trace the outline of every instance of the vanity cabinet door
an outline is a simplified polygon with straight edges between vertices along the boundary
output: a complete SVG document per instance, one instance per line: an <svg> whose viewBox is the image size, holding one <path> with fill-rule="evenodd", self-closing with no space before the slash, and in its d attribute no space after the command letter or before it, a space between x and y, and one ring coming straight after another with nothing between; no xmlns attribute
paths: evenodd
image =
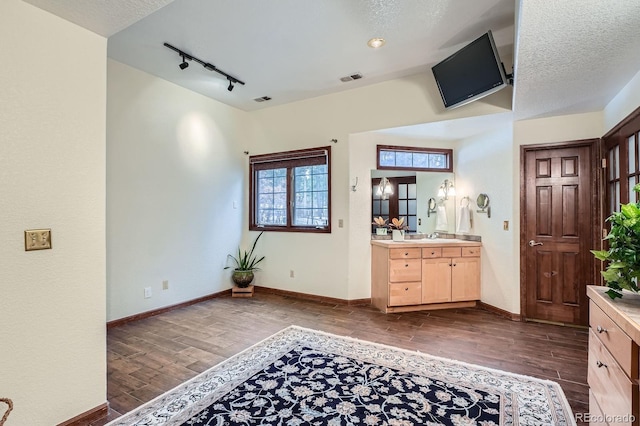
<svg viewBox="0 0 640 426"><path fill-rule="evenodd" d="M480 299L480 257L462 257L451 259L452 263L451 288L451 301L468 301Z"/></svg>
<svg viewBox="0 0 640 426"><path fill-rule="evenodd" d="M450 258L438 258L436 259L423 259L422 268L422 303L441 303L451 301L451 290L452 270Z"/></svg>

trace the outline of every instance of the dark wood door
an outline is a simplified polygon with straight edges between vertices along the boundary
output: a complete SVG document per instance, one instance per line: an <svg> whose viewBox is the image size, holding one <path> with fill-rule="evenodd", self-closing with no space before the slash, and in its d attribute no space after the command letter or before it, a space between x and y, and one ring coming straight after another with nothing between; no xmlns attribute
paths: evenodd
<svg viewBox="0 0 640 426"><path fill-rule="evenodd" d="M523 316L527 319L535 319L570 324L587 324L587 308L586 285L592 284L593 257L589 251L592 247L594 218L593 193L595 186L592 179L593 171L593 144L578 146L567 146L544 149L524 149L524 228L521 233L524 261Z"/></svg>

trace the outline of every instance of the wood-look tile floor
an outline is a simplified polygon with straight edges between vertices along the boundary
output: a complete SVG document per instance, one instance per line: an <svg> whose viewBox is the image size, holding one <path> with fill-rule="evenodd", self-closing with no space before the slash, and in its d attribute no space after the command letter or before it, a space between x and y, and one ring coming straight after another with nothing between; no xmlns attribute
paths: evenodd
<svg viewBox="0 0 640 426"><path fill-rule="evenodd" d="M253 298L222 297L109 329L107 345L107 369L109 417L93 424L99 426L135 408L291 324L409 349L507 371L555 381L560 383L575 413L588 412L587 360L588 330L547 324L515 322L477 308L392 314L384 314L369 306L347 306L271 294L257 291Z"/></svg>

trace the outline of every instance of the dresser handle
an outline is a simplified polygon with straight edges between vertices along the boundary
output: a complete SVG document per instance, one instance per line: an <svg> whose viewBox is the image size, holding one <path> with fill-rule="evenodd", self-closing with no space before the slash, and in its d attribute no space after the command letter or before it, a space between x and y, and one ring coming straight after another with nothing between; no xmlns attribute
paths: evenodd
<svg viewBox="0 0 640 426"><path fill-rule="evenodd" d="M408 256L409 253L407 252L405 252L405 256Z"/></svg>
<svg viewBox="0 0 640 426"><path fill-rule="evenodd" d="M406 288L405 287L405 291L408 291L410 289Z"/></svg>
<svg viewBox="0 0 640 426"><path fill-rule="evenodd" d="M600 333L607 332L607 329L603 328L602 326L598 325L597 328L597 332Z"/></svg>
<svg viewBox="0 0 640 426"><path fill-rule="evenodd" d="M600 361L598 361L600 360L596 361L596 364L598 368L599 368L603 367L608 368L608 366Z"/></svg>
<svg viewBox="0 0 640 426"><path fill-rule="evenodd" d="M406 264L405 263L405 267L408 267L410 265Z"/></svg>
<svg viewBox="0 0 640 426"><path fill-rule="evenodd" d="M435 251L434 253L432 250L431 255L435 255Z"/></svg>

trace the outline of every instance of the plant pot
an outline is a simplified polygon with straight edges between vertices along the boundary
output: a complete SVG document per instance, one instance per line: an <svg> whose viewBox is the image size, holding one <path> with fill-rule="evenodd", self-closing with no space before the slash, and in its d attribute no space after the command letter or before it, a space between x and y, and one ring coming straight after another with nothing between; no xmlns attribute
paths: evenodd
<svg viewBox="0 0 640 426"><path fill-rule="evenodd" d="M387 235L387 228L382 228L378 227L380 228L376 228L376 234L379 235Z"/></svg>
<svg viewBox="0 0 640 426"><path fill-rule="evenodd" d="M405 237L405 233L404 230L393 230L392 233L392 240L395 241L404 241Z"/></svg>
<svg viewBox="0 0 640 426"><path fill-rule="evenodd" d="M253 271L249 270L236 270L232 274L232 280L237 286L241 288L245 288L249 286L254 279L254 275Z"/></svg>

